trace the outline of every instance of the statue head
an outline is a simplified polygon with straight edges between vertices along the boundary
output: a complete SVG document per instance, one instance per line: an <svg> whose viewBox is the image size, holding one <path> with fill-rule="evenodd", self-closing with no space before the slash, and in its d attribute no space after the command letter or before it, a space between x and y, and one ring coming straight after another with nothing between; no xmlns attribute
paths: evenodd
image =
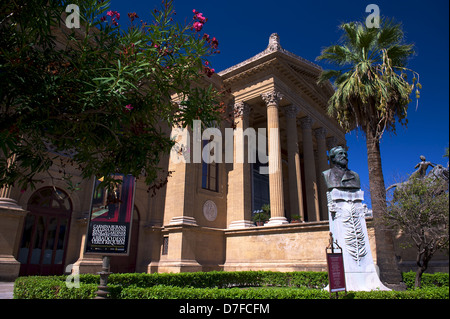
<svg viewBox="0 0 450 319"><path fill-rule="evenodd" d="M422 161L426 161L426 160L425 156L421 155L420 158Z"/></svg>
<svg viewBox="0 0 450 319"><path fill-rule="evenodd" d="M342 146L338 146L333 148L329 151L329 155L330 163L331 163L335 166L337 166L341 168L347 168L348 161L348 157L347 152Z"/></svg>

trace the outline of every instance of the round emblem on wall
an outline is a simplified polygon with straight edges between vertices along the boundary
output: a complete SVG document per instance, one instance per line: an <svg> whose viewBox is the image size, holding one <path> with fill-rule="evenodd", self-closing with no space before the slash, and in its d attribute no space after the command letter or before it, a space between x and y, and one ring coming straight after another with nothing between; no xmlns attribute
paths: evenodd
<svg viewBox="0 0 450 319"><path fill-rule="evenodd" d="M215 203L211 200L208 200L204 203L203 208L203 213L205 218L209 221L213 221L216 219L217 215L217 207Z"/></svg>

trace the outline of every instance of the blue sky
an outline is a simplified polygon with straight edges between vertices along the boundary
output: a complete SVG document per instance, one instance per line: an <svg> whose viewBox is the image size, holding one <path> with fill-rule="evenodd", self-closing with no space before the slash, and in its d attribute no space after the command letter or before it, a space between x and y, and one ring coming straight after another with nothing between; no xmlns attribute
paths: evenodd
<svg viewBox="0 0 450 319"><path fill-rule="evenodd" d="M407 65L420 74L420 81L423 86L417 110L415 98L409 107L408 116L409 123L406 129L398 125L396 135L385 133L381 143L381 154L386 187L399 178L406 177L414 171L414 166L420 161L419 156L423 155L431 162L447 165L447 159L442 157L449 142L449 0L431 0L427 1L409 0L332 1L326 0L305 1L281 0L274 1L256 0L221 0L173 0L178 20L192 21L192 9L196 9L209 19L202 30L218 39L221 53L211 59L212 65L217 71L221 71L258 53L266 48L270 34L275 32L279 34L282 47L327 69L332 66L314 61L323 48L337 42L341 35L337 25L343 22L365 20L368 14L364 11L367 5L373 3L379 6L381 15L392 18L402 23L407 42L415 44L416 55ZM369 186L365 137L361 132L353 132L346 135L349 152L349 168L359 173L363 190L368 192ZM135 12L145 20L150 21L150 11L160 6L160 0L111 0L111 9L119 11L122 15L121 23L125 23L127 12ZM365 201L370 202L368 195Z"/></svg>

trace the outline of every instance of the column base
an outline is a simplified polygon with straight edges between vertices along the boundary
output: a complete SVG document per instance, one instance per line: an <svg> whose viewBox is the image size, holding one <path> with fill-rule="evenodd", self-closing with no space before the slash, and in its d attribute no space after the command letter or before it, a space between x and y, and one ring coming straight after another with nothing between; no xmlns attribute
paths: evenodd
<svg viewBox="0 0 450 319"><path fill-rule="evenodd" d="M189 225L198 226L194 217L184 216L176 216L171 219L169 225L174 225L185 224Z"/></svg>
<svg viewBox="0 0 450 319"><path fill-rule="evenodd" d="M100 255L98 256L85 256L81 258L73 264L72 269L72 274L84 274L88 273L95 274L103 269L102 268L102 256Z"/></svg>
<svg viewBox="0 0 450 319"><path fill-rule="evenodd" d="M24 211L22 207L18 205L17 201L13 199L0 197L0 207L2 207L4 209L15 210L20 211Z"/></svg>
<svg viewBox="0 0 450 319"><path fill-rule="evenodd" d="M12 256L8 256L4 255L6 256L0 256L0 281L8 281L6 282L14 281L19 275L20 267L20 263Z"/></svg>
<svg viewBox="0 0 450 319"><path fill-rule="evenodd" d="M268 220L270 221L264 225L266 226L279 225L285 224L289 224L288 219L287 221L286 217L272 217Z"/></svg>
<svg viewBox="0 0 450 319"><path fill-rule="evenodd" d="M27 212L18 205L16 201L10 198L0 198L0 281L14 281L19 276L20 266L20 262L17 261L15 257L15 252L18 248L20 243L23 224Z"/></svg>
<svg viewBox="0 0 450 319"><path fill-rule="evenodd" d="M180 260L163 260L159 261L158 269L158 273L171 273L192 272L197 272L202 271L202 266L195 260L189 260L184 259Z"/></svg>
<svg viewBox="0 0 450 319"><path fill-rule="evenodd" d="M250 221L244 220L237 220L239 221L235 221L231 222L229 226L228 225L228 229L232 229L245 228L255 227L254 223Z"/></svg>

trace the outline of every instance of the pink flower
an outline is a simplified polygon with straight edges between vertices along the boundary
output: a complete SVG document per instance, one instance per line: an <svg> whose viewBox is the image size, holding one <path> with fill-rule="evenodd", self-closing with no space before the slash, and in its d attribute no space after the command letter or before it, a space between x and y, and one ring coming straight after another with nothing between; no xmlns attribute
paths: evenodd
<svg viewBox="0 0 450 319"><path fill-rule="evenodd" d="M204 66L204 73L209 77L210 77L215 73L215 69L211 68L207 66Z"/></svg>
<svg viewBox="0 0 450 319"><path fill-rule="evenodd" d="M216 49L217 49L218 45L219 44L217 39L214 37L213 37L211 41L211 46Z"/></svg>
<svg viewBox="0 0 450 319"><path fill-rule="evenodd" d="M106 20L106 16L104 16L100 18L100 21L103 22Z"/></svg>
<svg viewBox="0 0 450 319"><path fill-rule="evenodd" d="M201 31L201 30L203 26L203 24L199 22L195 22L193 25L193 27L197 32Z"/></svg>
<svg viewBox="0 0 450 319"><path fill-rule="evenodd" d="M202 13L198 13L197 15L196 13L196 17L201 23L205 23L206 22L206 18L204 17L203 17Z"/></svg>
<svg viewBox="0 0 450 319"><path fill-rule="evenodd" d="M129 111L133 110L135 108L130 105L132 104L129 104L124 107Z"/></svg>
<svg viewBox="0 0 450 319"><path fill-rule="evenodd" d="M116 12L118 11L113 11L111 10L107 12L107 15L111 17L115 17L114 16L118 19L120 19L120 13Z"/></svg>

